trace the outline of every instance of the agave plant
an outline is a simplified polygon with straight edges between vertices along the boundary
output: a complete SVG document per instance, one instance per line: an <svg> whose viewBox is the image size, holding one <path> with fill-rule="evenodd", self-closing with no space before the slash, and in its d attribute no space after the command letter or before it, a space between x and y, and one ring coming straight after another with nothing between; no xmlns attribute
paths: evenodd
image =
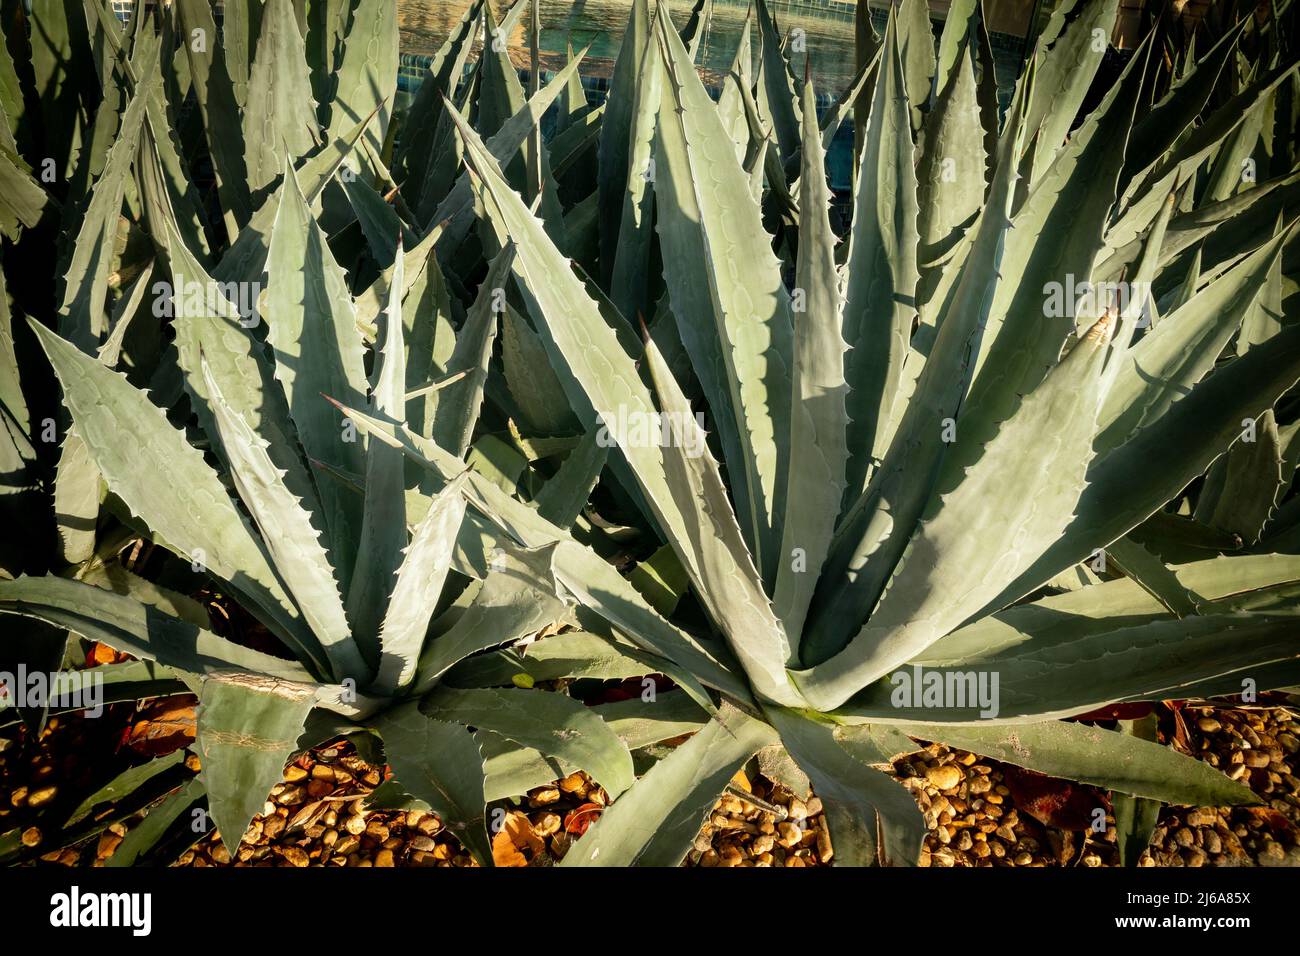
<svg viewBox="0 0 1300 956"><path fill-rule="evenodd" d="M565 865L677 864L709 807L740 766L758 755L794 788L813 784L826 806L838 863L913 862L925 833L907 793L878 771L917 740L937 740L1138 799L1224 805L1253 799L1223 774L1139 737L1058 719L1116 702L1279 688L1296 683L1293 390L1300 342L1282 316L1291 303L1296 170L1290 112L1273 107L1295 91L1296 63L1243 20L1170 82L1146 42L1077 126L1101 62L1115 0L1067 0L1051 19L1004 118L977 3L954 5L936 53L923 3L907 0L821 121L791 44L759 1L716 103L694 69L710 7L700 2L678 32L667 2L636 0L605 103L590 106L577 80L580 52L544 86L520 82L503 43L525 8L472 3L404 111L391 115L397 44L391 6L373 0L308 4L305 34L289 0L231 6L220 38L201 0L137 16L128 35L98 2L58 4L38 34L55 48L90 51L87 83L52 84L48 70L13 71L6 106L16 148L3 154L13 230L62 214L66 281L49 294L23 289L21 302L114 517L229 592L288 651L291 661L215 635L146 591L38 575L0 583L0 611L44 621L154 663L160 676L197 692L201 773L167 800L155 832L202 796L232 846L293 752L340 734L374 735L397 779L378 798L434 808L485 863L487 804L585 769L617 800L565 857ZM829 210L824 149L854 109L859 116L853 215L842 241ZM666 675L677 687L641 699L585 706L582 681ZM1116 283L1139 294L1060 310L1044 307L1056 285ZM64 88L92 107L59 115L48 131L13 120ZM59 209L34 173L42 148L69 174L58 182ZM955 703L924 688L996 687L996 697Z"/></svg>
<svg viewBox="0 0 1300 956"><path fill-rule="evenodd" d="M1114 3L1065 3L1052 17L1003 122L989 104L992 65L975 6L950 19L936 56L921 3L903 4L884 35L858 161L853 220L842 245L830 226L821 129L810 85L799 88L765 4L756 4L761 76L751 88L747 47L715 105L661 3L656 17L636 4L601 122L598 259L578 269L565 250L582 247L532 206L528 190L449 104L471 179L484 249L512 248L515 283L574 414L618 443L610 468L667 544L729 660L729 687L677 657L673 663L723 694L723 703L691 740L652 767L569 852L564 865L676 864L722 785L754 754L779 743L824 799L839 862L913 862L925 830L911 798L877 770L916 739L935 740L1142 798L1189 804L1251 802L1252 794L1211 769L1140 738L1057 720L1115 702L1229 693L1295 684L1296 564L1278 555L1216 556L1171 566L1150 535L1195 501L1251 504L1257 538L1295 475L1293 429L1271 425L1300 375L1300 338L1276 310L1295 233L1292 166L1263 183L1241 174L1260 134L1237 136L1295 82L1296 60L1261 62L1239 79L1233 54L1247 23L1238 24L1154 103L1145 97L1152 47L1144 43L1080 125L1073 125L1103 55ZM351 416L444 480L459 472L443 453L394 421ZM998 678L995 707L902 691L928 674L950 689L968 674ZM554 675L548 643L573 671L570 634L498 654L497 677L531 665ZM571 593L644 648L672 658L660 634L610 612L608 597L565 579ZM493 488L471 473L467 487L522 545L542 542ZM1052 285L1120 283L1137 293L1053 312ZM1265 469L1231 463L1266 433ZM635 313L657 317L642 340L630 332ZM461 671L482 680L494 667L472 662ZM446 716L434 695L424 713Z"/></svg>
<svg viewBox="0 0 1300 956"><path fill-rule="evenodd" d="M93 123L117 128L88 193L67 198L80 206L53 332L35 318L28 323L64 391L58 492L74 464L94 492L80 513L59 514L66 531L94 523L104 488L119 519L234 595L293 658L280 658L218 636L196 603L129 576L28 575L5 581L0 609L113 647L140 660L92 678L113 683L113 701L191 689L198 695L199 779L179 780L174 756L130 769L81 802L61 823L68 839L86 837L105 821L84 825L92 808L142 786L165 799L113 857L117 866L132 862L195 802L202 798L232 849L292 753L341 733L376 732L408 790L428 798L478 858L487 862L481 741L491 737L503 754L535 742L537 762L569 758L593 769L614 794L632 782L629 750L600 717L560 694L525 716L495 689L463 701L450 722L409 727L411 709L460 658L565 621L546 550L519 549L466 510L461 480L431 492L423 475L405 473L400 454L337 423L325 396L394 418L473 461L472 437L482 403L510 252L497 256L465 311L430 253L443 228L411 230L374 190L387 124L386 97L353 98L370 68L390 86L396 72L347 52L327 70L338 81L317 144L288 135L301 116L282 112L311 102L305 49L291 5L274 0L261 8L253 64L233 40L244 27L233 10L221 48L204 3L138 16L129 40L97 2L84 9L121 103L101 102ZM220 218L210 220L173 140L178 95L162 66L174 32L182 34L212 163ZM539 507L553 520L570 523L601 466L589 449L568 461L539 494ZM331 213L375 243L357 272L376 276L355 298L318 219ZM497 142L503 160L517 150L577 69L578 60L506 121ZM353 14L346 49L361 52L385 4L335 5ZM48 36L76 43L70 4L39 24ZM155 346L167 327L175 337L166 351L128 337L148 325ZM379 46L396 59L396 25L390 16ZM109 292L128 271L135 282L109 310ZM259 126L275 115L285 119L281 138ZM12 161L7 173L22 185L36 180ZM7 388L5 415L27 410ZM142 258L170 278L156 287ZM269 278L256 310L245 300Z"/></svg>

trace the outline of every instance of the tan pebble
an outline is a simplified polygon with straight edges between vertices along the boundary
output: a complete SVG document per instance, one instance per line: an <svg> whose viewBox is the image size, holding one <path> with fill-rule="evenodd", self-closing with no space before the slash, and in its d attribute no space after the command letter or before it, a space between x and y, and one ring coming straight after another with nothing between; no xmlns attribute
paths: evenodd
<svg viewBox="0 0 1300 956"><path fill-rule="evenodd" d="M296 783L303 780L308 776L308 772L304 769L296 764L292 764L285 769L284 780L291 783Z"/></svg>
<svg viewBox="0 0 1300 956"><path fill-rule="evenodd" d="M355 851L360 845L360 840L356 835L349 834L342 835L334 847L334 852L338 855L348 855Z"/></svg>
<svg viewBox="0 0 1300 956"><path fill-rule="evenodd" d="M962 781L962 772L955 764L945 764L935 767L929 768L926 772L927 779L934 788L941 791L955 789Z"/></svg>
<svg viewBox="0 0 1300 956"><path fill-rule="evenodd" d="M355 835L359 835L366 831L367 825L365 817L361 813L350 817L345 821L344 826L348 833Z"/></svg>
<svg viewBox="0 0 1300 956"><path fill-rule="evenodd" d="M1203 717L1197 720L1197 728L1205 733L1217 733L1222 727L1221 722L1212 717Z"/></svg>
<svg viewBox="0 0 1300 956"><path fill-rule="evenodd" d="M406 827L412 829L418 829L421 821L431 816L425 811L416 809L407 811L403 819Z"/></svg>
<svg viewBox="0 0 1300 956"><path fill-rule="evenodd" d="M394 855L391 849L382 849L376 855L374 861L374 866L382 868L392 868L395 866Z"/></svg>
<svg viewBox="0 0 1300 956"><path fill-rule="evenodd" d="M720 866L725 867L734 867L739 865L743 859L743 852L736 846L729 845L722 848L720 852Z"/></svg>
<svg viewBox="0 0 1300 956"><path fill-rule="evenodd" d="M773 854L769 852L757 854L754 860L755 867L769 867L773 866L774 860Z"/></svg>
<svg viewBox="0 0 1300 956"><path fill-rule="evenodd" d="M319 779L313 779L306 784L306 793L312 800L317 800L333 792L335 785L331 782Z"/></svg>
<svg viewBox="0 0 1300 956"><path fill-rule="evenodd" d="M340 835L337 830L331 828L325 830L321 836L322 843L327 847L333 847L337 844Z"/></svg>
<svg viewBox="0 0 1300 956"><path fill-rule="evenodd" d="M418 831L427 835L431 835L437 832L441 829L441 821L435 816L430 815L421 819L417 826Z"/></svg>
<svg viewBox="0 0 1300 956"><path fill-rule="evenodd" d="M806 806L808 817L816 816L823 812L823 805L822 801L819 797L813 796L807 802Z"/></svg>
<svg viewBox="0 0 1300 956"><path fill-rule="evenodd" d="M214 845L209 852L211 859L216 863L220 865L228 865L231 861L230 855L224 844L219 842Z"/></svg>
<svg viewBox="0 0 1300 956"><path fill-rule="evenodd" d="M536 806L544 806L552 804L556 802L560 799L560 791L556 788L543 788L533 792L529 797L531 805Z"/></svg>
<svg viewBox="0 0 1300 956"><path fill-rule="evenodd" d="M1014 857L1013 862L1016 866L1028 866L1033 862L1033 858L1031 854L1027 852L1020 852Z"/></svg>
<svg viewBox="0 0 1300 956"><path fill-rule="evenodd" d="M779 836L779 842L786 847L793 847L798 844L802 837L802 830L789 822L783 821L777 825Z"/></svg>
<svg viewBox="0 0 1300 956"><path fill-rule="evenodd" d="M307 853L301 848L294 846L283 847L281 851L283 856L293 867L304 868L308 866L310 861Z"/></svg>
<svg viewBox="0 0 1300 956"><path fill-rule="evenodd" d="M380 842L388 839L389 835L389 828L377 820L372 820L367 823L365 830L366 835Z"/></svg>
<svg viewBox="0 0 1300 956"><path fill-rule="evenodd" d="M435 841L430 837L423 835L413 837L409 845L415 850L423 852L432 852L436 845Z"/></svg>
<svg viewBox="0 0 1300 956"><path fill-rule="evenodd" d="M333 767L325 764L315 764L311 770L311 778L319 780L323 780L332 782L335 778L335 771Z"/></svg>
<svg viewBox="0 0 1300 956"><path fill-rule="evenodd" d="M306 791L300 786L285 786L276 798L276 802L283 806L295 805L302 802L305 796Z"/></svg>
<svg viewBox="0 0 1300 956"><path fill-rule="evenodd" d="M1254 768L1263 768L1268 767L1270 763L1270 759L1268 754L1264 752L1256 750L1250 750L1245 753L1244 758L1244 762L1247 767Z"/></svg>
<svg viewBox="0 0 1300 956"><path fill-rule="evenodd" d="M560 817L554 813L547 812L539 815L537 819L533 821L534 828L539 836L543 837L547 837L557 832L560 828L562 822Z"/></svg>
<svg viewBox="0 0 1300 956"><path fill-rule="evenodd" d="M36 808L45 805L52 801L57 794L57 786L51 785L30 792L27 798L27 806L30 808Z"/></svg>
<svg viewBox="0 0 1300 956"><path fill-rule="evenodd" d="M575 772L560 780L557 784L558 789L566 793L578 793L584 791L587 787L587 782L584 776L581 772Z"/></svg>
<svg viewBox="0 0 1300 956"><path fill-rule="evenodd" d="M273 815L263 820L263 833L268 838L273 838L285 829L286 823L285 818L278 815Z"/></svg>
<svg viewBox="0 0 1300 956"><path fill-rule="evenodd" d="M772 850L775 844L775 838L770 834L763 834L756 837L752 844L752 850L757 855L768 853Z"/></svg>
<svg viewBox="0 0 1300 956"><path fill-rule="evenodd" d="M818 857L824 864L833 861L834 851L829 831L825 827L821 827L816 832L816 848Z"/></svg>

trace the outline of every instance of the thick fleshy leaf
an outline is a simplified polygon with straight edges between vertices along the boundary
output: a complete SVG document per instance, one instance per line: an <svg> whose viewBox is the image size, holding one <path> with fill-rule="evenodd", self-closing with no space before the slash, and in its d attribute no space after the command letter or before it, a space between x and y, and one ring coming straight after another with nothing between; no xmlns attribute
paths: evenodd
<svg viewBox="0 0 1300 956"><path fill-rule="evenodd" d="M171 826L202 798L206 791L201 778L193 778L159 804L149 809L143 819L126 834L104 866L112 868L133 866L141 855L151 850L162 838Z"/></svg>
<svg viewBox="0 0 1300 956"><path fill-rule="evenodd" d="M1172 804L1191 806L1227 806L1254 803L1259 799L1248 787L1227 777L1223 772L1196 759L1150 741L1066 720L988 728L969 726L937 728L905 725L897 729L924 739L934 738L948 745L1045 774Z"/></svg>
<svg viewBox="0 0 1300 956"><path fill-rule="evenodd" d="M648 702L635 698L593 707L630 749L634 750L692 733L705 725L708 716L685 693L669 691ZM493 801L520 795L581 769L574 765L556 761L531 748L521 746L491 733L480 732L478 736L484 757L484 787L486 799Z"/></svg>
<svg viewBox="0 0 1300 956"><path fill-rule="evenodd" d="M654 765L622 798L614 802L567 853L561 865L567 867L608 866L677 866L690 848L704 818L736 771L759 750L777 741L776 733L770 726L726 704L714 719L667 757Z"/></svg>
<svg viewBox="0 0 1300 956"><path fill-rule="evenodd" d="M1035 67L1034 91L1027 117L1029 130L1041 130L1031 179L1034 183L1051 164L1070 130L1109 45L1108 41L1115 19L1119 0L1078 0L1076 14L1048 47L1046 38L1041 39ZM1068 11L1060 10L1054 16L1064 17Z"/></svg>
<svg viewBox="0 0 1300 956"><path fill-rule="evenodd" d="M260 16L260 31L249 77L243 113L246 169L250 191L255 194L269 186L286 170L285 148L293 161L314 150L321 140L304 44L291 0L267 0Z"/></svg>
<svg viewBox="0 0 1300 956"><path fill-rule="evenodd" d="M200 626L128 596L77 581L51 576L0 581L0 611L41 619L142 660L154 661L183 672L200 675L233 669L256 671L289 680L308 681L311 675L302 665L243 647L218 636Z"/></svg>
<svg viewBox="0 0 1300 956"><path fill-rule="evenodd" d="M758 0L755 6L761 46L760 53L759 102L761 111L773 130L783 163L791 161L798 155L802 142L799 94L789 70L776 26L765 0Z"/></svg>
<svg viewBox="0 0 1300 956"><path fill-rule="evenodd" d="M1101 412L1099 441L1104 448L1118 447L1148 424L1155 423L1214 367L1222 352L1251 309L1287 239L1294 234L1294 226L1263 245L1228 272L1211 282L1180 308L1168 314L1124 354Z"/></svg>
<svg viewBox="0 0 1300 956"><path fill-rule="evenodd" d="M285 762L294 751L316 694L311 686L253 674L225 673L207 677L203 682L196 713L198 749L202 767L200 777L208 793L210 812L227 849L234 853L254 816L259 813L272 787L282 779Z"/></svg>
<svg viewBox="0 0 1300 956"><path fill-rule="evenodd" d="M101 496L101 476L87 447L74 426L67 431L61 450L54 486L54 505L63 561L76 566L90 558L94 550L96 526Z"/></svg>
<svg viewBox="0 0 1300 956"><path fill-rule="evenodd" d="M1173 403L1155 426L1143 429L1125 444L1094 460L1088 470L1087 485L1079 501L1075 518L1062 537L990 603L989 610L1005 606L1048 579L1136 527L1195 479L1241 434L1243 420L1259 416L1300 378L1300 328L1292 326L1218 370L1189 394ZM1166 467L1152 469L1153 461L1165 462Z"/></svg>
<svg viewBox="0 0 1300 956"><path fill-rule="evenodd" d="M442 117L443 97L451 98L461 78L465 62L470 52L475 28L479 22L484 0L473 0L457 24L449 31L442 45L434 55L406 114L394 169L406 171L405 181L415 185L413 208L423 208L424 189L437 134Z"/></svg>
<svg viewBox="0 0 1300 956"><path fill-rule="evenodd" d="M1121 862L1125 867L1137 866L1140 857L1150 842L1160 816L1161 805L1159 801L1116 791L1111 798ZM1155 741L1158 721L1154 713L1137 720L1118 722L1117 732L1144 740Z"/></svg>
<svg viewBox="0 0 1300 956"><path fill-rule="evenodd" d="M373 668L378 668L382 655L379 638L386 606L393 591L407 541L407 530L402 453L383 442L370 441L366 446L364 504L355 569L347 597L347 615L361 638L362 650ZM390 420L402 420L406 411L406 351L403 338L402 301L404 260L399 243L386 311L381 315L379 341L372 378L369 411Z"/></svg>
<svg viewBox="0 0 1300 956"><path fill-rule="evenodd" d="M761 588L755 583L743 542L730 532L735 523L711 457L701 456L703 436L690 411L675 403L669 440L636 438L651 423L660 422L660 416L631 359L583 285L517 194L509 190L474 132L463 126L461 130L489 223L516 243L514 267L519 286L545 321L542 329L609 428L635 472L640 485L687 567L700 577L707 570L729 576L744 589L704 589L702 593L724 602L754 626L742 627L738 618L719 614L716 622L736 640L736 651L748 656L761 692L790 702L790 688L783 672L786 654L781 633Z"/></svg>
<svg viewBox="0 0 1300 956"><path fill-rule="evenodd" d="M552 478L546 482L536 496L535 503L541 516L561 528L570 528L582 512L608 458L608 449L599 442L599 430L592 430L586 434L565 459Z"/></svg>
<svg viewBox="0 0 1300 956"><path fill-rule="evenodd" d="M147 105L157 78L156 58L144 65L146 81L137 85L127 108L104 170L80 219L76 241L61 279L62 294L59 315L59 332L85 352L94 349L107 331L108 318L105 308L108 287L107 283L124 194L132 163L136 160Z"/></svg>
<svg viewBox="0 0 1300 956"><path fill-rule="evenodd" d="M987 603L1052 544L1067 527L1083 489L1102 392L1101 368L1108 349L1113 320L1104 317L1023 401L1016 415L1005 423L955 489L938 496L906 549L891 583L865 627L840 654L795 678L805 695L822 710L840 705L854 692L920 652ZM1012 490L1004 483L1008 467L1029 478Z"/></svg>
<svg viewBox="0 0 1300 956"><path fill-rule="evenodd" d="M552 568L553 553L550 548L526 553L500 548L492 561L489 572L467 608L447 613L451 626L442 626L435 620L433 636L420 657L416 671L416 692L423 693L434 687L451 668L473 654L534 635L565 617L565 606L558 596Z"/></svg>
<svg viewBox="0 0 1300 956"><path fill-rule="evenodd" d="M931 94L937 69L936 45L930 20L928 0L902 0L896 14L899 46L907 99L911 107L913 129L920 129Z"/></svg>
<svg viewBox="0 0 1300 956"><path fill-rule="evenodd" d="M333 570L307 513L283 482L282 476L267 453L267 445L227 403L205 359L201 356L202 371L221 442L231 464L231 475L235 488L254 520L277 569L330 660L334 679L361 678L369 673L352 638Z"/></svg>
<svg viewBox="0 0 1300 956"><path fill-rule="evenodd" d="M172 282L172 324L177 361L193 411L219 457L226 455L219 438L213 401L200 364L205 360L229 407L268 445L267 452L290 492L302 501L309 514L317 515L320 510L315 485L303 462L297 437L282 390L275 379L275 366L253 330L259 318L252 310L254 303L247 300L247 287L214 281L190 252L177 230L169 224L165 235ZM232 292L246 295L242 306L226 297ZM222 457L228 469L231 465L228 457Z"/></svg>
<svg viewBox="0 0 1300 956"><path fill-rule="evenodd" d="M925 819L910 792L867 762L886 762L892 755L864 757L860 753L872 738L867 732L854 728L861 742L856 754L837 739L835 724L818 722L791 711L775 710L770 714L783 744L799 767L807 774L826 812L836 864L852 866L891 865L912 866L917 862L926 832Z"/></svg>
<svg viewBox="0 0 1300 956"><path fill-rule="evenodd" d="M202 0L179 0L177 8L188 42L183 44L190 64L191 81L203 121L203 129L217 182L217 191L226 220L227 233L232 242L239 229L252 215L252 201L248 195L247 171L243 153L243 128L239 121L239 109L229 71L229 51L234 38L226 32L224 46L217 45L217 25L213 18L211 5Z"/></svg>
<svg viewBox="0 0 1300 956"><path fill-rule="evenodd" d="M848 399L850 461L846 475L846 501L854 501L865 484L870 464L883 456L894 428L914 317L918 277L917 184L905 81L894 19L891 15L862 148L847 259L843 309L845 340L850 350L846 359L846 378L850 389Z"/></svg>
<svg viewBox="0 0 1300 956"><path fill-rule="evenodd" d="M322 394L359 407L366 393L361 339L343 271L337 264L292 172L282 190L267 260L268 287L265 296L267 338L275 358L275 375L282 387L302 446L308 457L347 471L362 472L363 457L360 443L348 439ZM347 589L360 531L360 509L356 498L332 483L321 482L318 487L340 584Z"/></svg>
<svg viewBox="0 0 1300 956"><path fill-rule="evenodd" d="M802 308L795 310L792 415L784 533L774 591L774 609L790 638L792 655L798 654L798 640L832 537L844 487L844 476L848 457L845 366L846 347L840 328L839 278L835 262L835 237L829 221L830 193L823 170L824 155L814 119L816 112L812 85L807 84L803 96L804 129L800 183L801 231L795 284Z"/></svg>
<svg viewBox="0 0 1300 956"><path fill-rule="evenodd" d="M391 709L372 721L371 726L384 740L386 758L399 784L407 791L427 804L481 865L491 865L492 857L486 828L483 761L475 736L460 724L431 719L420 712L418 704L412 703Z"/></svg>
<svg viewBox="0 0 1300 956"><path fill-rule="evenodd" d="M399 62L398 49L399 42L397 5L389 0L358 0L351 4L351 26L340 47L339 60L334 69L335 84L328 130L329 138L341 135L368 115L375 114L375 122L367 129L365 140L375 157L382 154L396 95Z"/></svg>
<svg viewBox="0 0 1300 956"><path fill-rule="evenodd" d="M656 199L664 275L675 315L693 319L679 322L679 329L711 407L732 482L740 523L764 580L772 579L779 548L791 405L790 374L793 357L791 302L762 224L760 208L748 190L735 153L713 105L663 12L656 27L666 72L656 144Z"/></svg>
<svg viewBox="0 0 1300 956"><path fill-rule="evenodd" d="M420 712L436 720L452 721L490 731L551 756L577 765L589 773L615 798L634 783L631 755L623 743L597 714L579 702L560 693L542 691L487 689L463 690L440 686L420 703Z"/></svg>
<svg viewBox="0 0 1300 956"><path fill-rule="evenodd" d="M462 376L434 394L431 438L458 457L463 456L469 447L482 404L488 368L497 334L498 318L506 299L506 287L515 253L514 247L508 245L496 255L456 337L455 346L443 370L445 374Z"/></svg>
<svg viewBox="0 0 1300 956"><path fill-rule="evenodd" d="M648 0L633 0L615 64L601 127L597 188L602 272L607 279L612 275L618 247L617 240L628 196L630 177L637 172L631 165L635 126L638 114L637 99L650 46L654 45Z"/></svg>
<svg viewBox="0 0 1300 956"><path fill-rule="evenodd" d="M465 493L476 511L524 547L538 548L558 542L552 562L556 578L579 602L593 609L635 642L660 655L685 665L706 684L746 702L750 697L745 684L718 661L715 652L664 619L614 567L590 549L578 544L567 532L544 519L536 510L509 494L484 475L471 471ZM465 464L431 442L401 427L375 419L353 409L339 409L374 439L386 441L445 482L467 470Z"/></svg>
<svg viewBox="0 0 1300 956"><path fill-rule="evenodd" d="M172 550L211 571L262 610L266 621L307 659L325 669L321 653L303 618L282 588L261 545L202 456L166 419L165 415L125 379L37 324L31 323L63 386L64 402L111 490Z"/></svg>
<svg viewBox="0 0 1300 956"><path fill-rule="evenodd" d="M395 586L385 614L380 636L382 653L375 683L378 689L391 692L408 684L415 675L416 665L427 630L451 564L453 546L464 518L466 504L462 491L463 480L459 479L448 484L434 500L425 516L415 528L398 572Z"/></svg>
<svg viewBox="0 0 1300 956"><path fill-rule="evenodd" d="M960 272L949 293L937 305L931 325L938 326L913 393L901 415L895 437L873 479L840 523L806 635L805 663L818 663L843 648L877 601L913 533L950 449L948 426L957 419L973 374L969 357L978 348L999 279L1015 182L1014 157L1019 150L1025 92L1023 88L1013 105L1001 143L987 203L974 229Z"/></svg>
<svg viewBox="0 0 1300 956"><path fill-rule="evenodd" d="M977 722L1023 724L1090 711L1121 700L1184 698L1186 687L1211 678L1300 658L1300 651L1288 639L1300 618L1293 606L1275 611L1209 613L1177 619L1168 615L1131 626L1085 620L1072 629L1069 620L1047 633L1034 621L1009 643L990 648L979 656L896 669L888 681L876 682L836 713L848 720L897 724L915 721L945 725Z"/></svg>

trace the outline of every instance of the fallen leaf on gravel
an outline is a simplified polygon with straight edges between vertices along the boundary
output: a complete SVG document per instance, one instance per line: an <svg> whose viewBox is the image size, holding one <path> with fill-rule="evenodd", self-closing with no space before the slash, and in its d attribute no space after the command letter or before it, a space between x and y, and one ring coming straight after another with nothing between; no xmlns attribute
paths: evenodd
<svg viewBox="0 0 1300 956"><path fill-rule="evenodd" d="M1293 825L1284 814L1277 810L1269 807L1252 806L1238 808L1247 813L1266 826L1275 836L1292 829Z"/></svg>
<svg viewBox="0 0 1300 956"><path fill-rule="evenodd" d="M1004 778L1017 808L1040 822L1063 830L1078 831L1089 829L1094 821L1094 811L1099 807L1105 808L1104 797L1093 788L1008 765L1004 769Z"/></svg>
<svg viewBox="0 0 1300 956"><path fill-rule="evenodd" d="M584 834L590 825L598 819L604 808L596 803L587 802L582 804L567 814L564 823L564 829L566 833L574 834L580 836Z"/></svg>
<svg viewBox="0 0 1300 956"><path fill-rule="evenodd" d="M104 665L122 662L131 659L126 655L121 653L103 643L97 641L92 643L86 657L86 666L90 667L100 665Z"/></svg>
<svg viewBox="0 0 1300 956"><path fill-rule="evenodd" d="M501 829L494 835L492 843L493 858L498 867L527 867L530 860L545 851L545 842L537 833L532 823L526 815L518 811L511 811L507 813ZM529 851L529 856L524 855L523 850Z"/></svg>
<svg viewBox="0 0 1300 956"><path fill-rule="evenodd" d="M194 742L196 733L195 710L197 699L192 695L177 695L151 701L137 710L137 718L127 737L126 743L129 748L139 753L151 756L162 756L188 746Z"/></svg>

